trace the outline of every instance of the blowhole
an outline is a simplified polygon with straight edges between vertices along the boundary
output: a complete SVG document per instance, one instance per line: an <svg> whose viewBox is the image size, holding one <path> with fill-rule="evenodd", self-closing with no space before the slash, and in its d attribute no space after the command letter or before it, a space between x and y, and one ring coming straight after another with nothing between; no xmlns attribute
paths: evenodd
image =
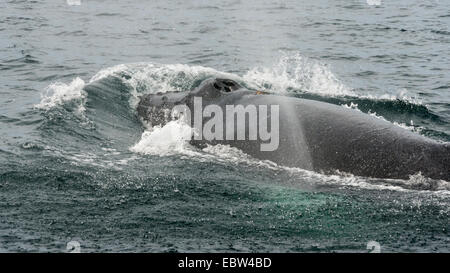
<svg viewBox="0 0 450 273"><path fill-rule="evenodd" d="M224 81L224 84L227 86L231 86L231 87L235 85L233 82L229 81Z"/></svg>

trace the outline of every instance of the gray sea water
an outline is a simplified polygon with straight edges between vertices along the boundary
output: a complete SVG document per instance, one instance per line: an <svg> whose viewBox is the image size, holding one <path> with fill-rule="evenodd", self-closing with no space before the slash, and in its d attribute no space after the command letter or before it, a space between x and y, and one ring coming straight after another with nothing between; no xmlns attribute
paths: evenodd
<svg viewBox="0 0 450 273"><path fill-rule="evenodd" d="M381 252L450 252L450 182L432 180L418 174L407 180L374 179L342 174L329 176L259 161L231 148L219 146L199 150L180 140L184 128L174 124L160 128L146 128L136 117L135 107L140 94L190 89L209 77L229 77L248 87L293 96L329 102L362 111L439 141L450 141L450 2L441 0L381 0L175 1L36 0L32 1L2 0L0 4L0 252L65 252L69 241L78 241L83 252L366 252L369 240L379 243Z"/></svg>

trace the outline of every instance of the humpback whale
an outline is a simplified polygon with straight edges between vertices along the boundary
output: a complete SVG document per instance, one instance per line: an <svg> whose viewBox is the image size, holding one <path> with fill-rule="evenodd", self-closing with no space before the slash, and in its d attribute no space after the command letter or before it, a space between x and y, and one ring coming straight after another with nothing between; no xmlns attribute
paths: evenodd
<svg viewBox="0 0 450 273"><path fill-rule="evenodd" d="M175 91L141 96L137 109L138 116L152 125L163 125L176 117L168 113L177 106L184 105L190 110L188 122L192 127L194 122L195 102L196 98L202 98L201 113L210 105L214 105L226 112L229 105L241 105L245 110L249 106L279 106L277 129L269 120L274 121L273 113L267 113L268 131L276 129L280 132L276 150L261 150L262 140L249 140L249 131L245 132L246 139L220 137L213 139L192 139L190 143L201 148L207 145L223 144L235 147L256 158L263 160L269 160L283 166L295 167L327 174L332 174L338 171L366 177L407 179L412 175L419 173L429 178L450 181L450 143L437 141L404 129L389 122L355 110L328 103L273 94L246 89L233 80L215 78L205 80L200 86L190 91ZM223 128L223 134L238 127L243 122L248 130L250 118L247 114L242 121L236 120L232 127ZM215 117L212 115L201 115L202 125ZM231 133L236 136L237 132Z"/></svg>

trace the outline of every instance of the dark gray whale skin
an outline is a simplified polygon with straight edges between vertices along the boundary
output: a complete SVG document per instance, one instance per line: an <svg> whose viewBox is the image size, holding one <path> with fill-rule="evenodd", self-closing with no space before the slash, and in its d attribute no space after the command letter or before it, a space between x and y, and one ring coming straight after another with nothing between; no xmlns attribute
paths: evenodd
<svg viewBox="0 0 450 273"><path fill-rule="evenodd" d="M209 104L215 104L224 109L226 105L279 105L279 147L275 151L260 151L260 141L250 140L229 141L225 140L191 140L192 145L202 147L206 144L223 144L238 148L257 159L269 160L283 166L294 167L329 174L339 171L367 177L408 179L410 175L420 173L426 177L450 181L450 143L438 142L394 125L388 122L358 111L327 103L278 95L263 94L243 88L235 81L224 79L210 79L205 81L197 88L191 91L152 94L141 97L137 110L139 116L153 125L163 125L171 119L167 113L176 105L185 104L193 111L193 97L203 97L203 107ZM204 118L204 125L208 118Z"/></svg>

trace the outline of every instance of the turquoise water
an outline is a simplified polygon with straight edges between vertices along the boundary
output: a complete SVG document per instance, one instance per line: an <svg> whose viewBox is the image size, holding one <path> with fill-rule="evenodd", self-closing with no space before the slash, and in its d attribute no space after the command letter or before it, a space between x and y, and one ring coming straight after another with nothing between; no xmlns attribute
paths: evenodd
<svg viewBox="0 0 450 273"><path fill-rule="evenodd" d="M176 125L148 129L136 116L135 107L141 94L191 89L208 77L229 77L247 87L274 93L329 102L362 111L438 141L450 141L450 85L448 76L450 64L450 5L443 1L382 1L380 5L370 5L365 1L175 1L119 1L81 1L81 5L69 5L64 1L4 1L0 3L0 222L0 252L65 252L68 241L79 241L82 252L365 252L369 241L379 242L382 252L449 252L449 229L450 183L416 175L407 180L393 180L356 177L349 174L324 175L256 160L235 149L220 146L197 149L182 141L183 127Z"/></svg>

